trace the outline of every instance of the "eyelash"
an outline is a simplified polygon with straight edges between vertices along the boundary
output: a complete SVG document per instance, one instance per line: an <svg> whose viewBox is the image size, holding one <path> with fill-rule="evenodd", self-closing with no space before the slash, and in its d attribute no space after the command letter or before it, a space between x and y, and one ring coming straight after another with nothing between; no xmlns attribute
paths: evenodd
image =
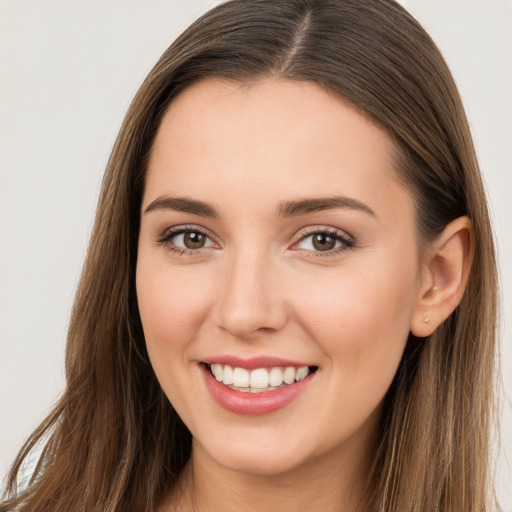
<svg viewBox="0 0 512 512"><path fill-rule="evenodd" d="M340 242L341 246L332 250L324 251L317 251L303 250L308 257L324 257L337 256L346 251L355 248L356 244L353 237L337 229L325 227L319 227L313 230L308 229L303 230L299 235L299 240L293 244L294 246L310 237L320 234L324 234L331 238L336 242Z"/></svg>
<svg viewBox="0 0 512 512"><path fill-rule="evenodd" d="M199 228L195 226L181 226L173 228L167 229L157 240L158 243L164 245L169 251L178 255L194 256L198 254L202 249L190 249L179 247L172 244L172 239L181 234L189 232L198 233L213 241L214 237L207 231L203 228Z"/></svg>
<svg viewBox="0 0 512 512"><path fill-rule="evenodd" d="M303 251L309 257L321 257L336 256L341 253L356 247L355 240L351 236L333 228L326 228L320 227L313 230L309 229L305 229L299 233L299 239L292 245L294 246L302 242L308 238L318 234L324 234L338 242L340 242L341 246L332 250L322 251L316 251L304 249L293 249ZM199 228L194 226L181 226L166 230L157 240L158 243L165 246L167 250L178 255L194 256L200 253L205 248L191 249L182 248L172 244L172 239L181 234L189 232L199 233L215 243L214 238L210 233L203 228Z"/></svg>

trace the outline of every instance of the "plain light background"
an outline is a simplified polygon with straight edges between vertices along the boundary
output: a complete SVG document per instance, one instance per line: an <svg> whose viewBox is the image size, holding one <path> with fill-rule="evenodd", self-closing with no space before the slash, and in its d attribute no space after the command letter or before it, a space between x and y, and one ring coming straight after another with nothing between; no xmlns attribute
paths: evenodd
<svg viewBox="0 0 512 512"><path fill-rule="evenodd" d="M0 0L0 480L25 438L43 418L64 387L63 360L67 325L74 293L83 262L103 172L111 148L125 112L140 83L164 49L198 15L219 1L195 0L85 0ZM401 0L435 39L452 69L467 108L491 204L500 255L503 288L502 367L503 378L501 443L496 448L498 492L505 512L512 512L512 346L511 342L512 242L512 0Z"/></svg>

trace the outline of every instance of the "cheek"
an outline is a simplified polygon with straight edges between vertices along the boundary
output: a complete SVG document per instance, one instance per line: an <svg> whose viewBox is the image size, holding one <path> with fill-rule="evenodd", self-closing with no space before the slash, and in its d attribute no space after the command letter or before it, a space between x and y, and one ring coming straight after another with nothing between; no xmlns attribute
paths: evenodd
<svg viewBox="0 0 512 512"><path fill-rule="evenodd" d="M141 255L137 267L137 297L146 343L151 360L157 374L160 369L164 370L170 366L177 367L183 360L184 355L195 339L198 329L206 314L209 294L207 286L208 281L197 269L191 270L184 267L178 271L172 271L170 266L163 263L147 260Z"/></svg>
<svg viewBox="0 0 512 512"><path fill-rule="evenodd" d="M338 379L341 386L353 389L354 393L345 395L361 398L366 395L373 401L378 401L386 391L396 371L409 335L415 290L416 269L412 264L408 269L404 265L393 263L391 258L387 263L383 260L364 271L355 268L340 270L338 275L326 274L325 280L318 277L307 289L297 290L296 295L306 298L301 304L297 315L326 356L333 371L333 378Z"/></svg>
<svg viewBox="0 0 512 512"><path fill-rule="evenodd" d="M207 310L206 302L209 295L206 290L204 276L199 275L196 268L193 273L184 267L174 271L168 263L145 257L140 253L137 268L137 298L147 349L151 364L162 389L173 406L186 418L194 418L193 412L190 408L190 400L197 400L197 389L186 384L190 382L190 367L191 355L199 328L203 321Z"/></svg>

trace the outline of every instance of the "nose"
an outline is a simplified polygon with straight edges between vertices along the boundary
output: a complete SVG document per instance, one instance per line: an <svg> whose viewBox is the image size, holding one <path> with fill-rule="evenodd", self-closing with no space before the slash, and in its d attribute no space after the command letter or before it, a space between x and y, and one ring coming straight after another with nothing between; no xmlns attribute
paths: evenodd
<svg viewBox="0 0 512 512"><path fill-rule="evenodd" d="M220 288L214 309L214 316L217 326L237 338L248 340L265 334L276 332L286 324L288 315L283 292L282 272L279 272L279 266L268 253L264 254L260 251L253 251L247 250L242 253L235 254L224 262L224 269L219 276Z"/></svg>

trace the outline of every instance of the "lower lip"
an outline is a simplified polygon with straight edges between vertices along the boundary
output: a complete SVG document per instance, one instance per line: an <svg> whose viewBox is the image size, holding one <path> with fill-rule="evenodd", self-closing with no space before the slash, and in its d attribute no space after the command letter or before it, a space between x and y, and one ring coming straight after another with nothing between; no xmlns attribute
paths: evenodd
<svg viewBox="0 0 512 512"><path fill-rule="evenodd" d="M315 373L311 373L304 379L293 384L275 389L275 390L256 393L235 391L229 388L221 382L217 381L208 368L203 364L201 364L203 376L207 387L212 396L217 403L226 410L237 414L252 415L259 415L268 414L283 408L295 400L298 396L304 392L311 382Z"/></svg>

